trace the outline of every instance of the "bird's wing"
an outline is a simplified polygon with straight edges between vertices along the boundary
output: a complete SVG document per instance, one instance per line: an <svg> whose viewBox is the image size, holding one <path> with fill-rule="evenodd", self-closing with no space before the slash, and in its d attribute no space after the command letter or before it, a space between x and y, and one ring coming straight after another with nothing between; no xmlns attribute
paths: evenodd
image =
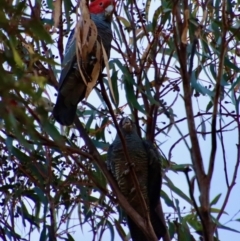
<svg viewBox="0 0 240 241"><path fill-rule="evenodd" d="M146 149L149 158L148 161L148 190L149 202L151 206L156 207L159 201L162 181L161 164L161 156L157 148L151 142L144 140L143 139L143 143Z"/></svg>
<svg viewBox="0 0 240 241"><path fill-rule="evenodd" d="M76 43L75 32L74 28L71 32L70 36L69 36L67 44L65 50L64 58L62 64L63 67L61 73L59 83L59 89L61 89L61 85L62 86L65 79L68 73L72 68L73 65L76 61Z"/></svg>

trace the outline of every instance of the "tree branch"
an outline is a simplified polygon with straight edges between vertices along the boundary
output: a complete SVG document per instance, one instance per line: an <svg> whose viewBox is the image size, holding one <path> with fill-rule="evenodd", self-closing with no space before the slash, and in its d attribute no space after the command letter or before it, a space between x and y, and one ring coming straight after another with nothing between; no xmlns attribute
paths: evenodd
<svg viewBox="0 0 240 241"><path fill-rule="evenodd" d="M179 25L178 8L177 10L177 3L173 8L174 23L173 24L174 36L174 40L180 64L184 95L185 106L188 126L190 138L192 146L191 152L191 156L194 172L195 170L198 185L200 192L200 198L201 208L199 214L202 221L204 237L206 241L213 241L213 236L212 221L210 216L209 195L210 186L209 184L209 180L206 175L204 170L203 161L201 153L200 146L198 141L194 119L191 95L190 77L187 71L187 57L186 44L181 41L182 38L180 37L186 29L185 30ZM189 11L188 8L187 0L184 0L184 12ZM185 28L188 21L187 14L184 14L184 24ZM176 25L179 27L177 32ZM180 38L180 44L179 40Z"/></svg>

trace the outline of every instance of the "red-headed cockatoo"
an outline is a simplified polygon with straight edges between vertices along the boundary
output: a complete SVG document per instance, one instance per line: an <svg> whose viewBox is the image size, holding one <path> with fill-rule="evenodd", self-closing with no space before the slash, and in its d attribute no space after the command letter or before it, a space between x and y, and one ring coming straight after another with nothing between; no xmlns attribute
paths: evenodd
<svg viewBox="0 0 240 241"><path fill-rule="evenodd" d="M90 18L96 26L88 26L86 38L86 21L82 18L76 27L81 29L73 29L70 34L66 47L63 62L63 68L61 72L59 83L59 90L56 104L53 110L53 116L60 124L68 126L73 123L76 113L78 103L87 97L92 88L96 83L98 77L101 73L104 67L103 52L102 48L100 47L102 42L108 58L109 60L112 37L111 25L112 15L115 4L113 0L96 0L90 3L89 8ZM79 35L82 42L85 37L86 42L89 41L94 33L96 34L96 40L93 44L87 43L84 48L84 43L79 43ZM90 45L93 47L89 53L85 51ZM87 87L86 83L91 83L91 88ZM82 10L83 15L87 11ZM93 30L97 28L97 34ZM76 51L80 50L80 54ZM84 61L82 56L85 56ZM92 81L93 77L96 80Z"/></svg>

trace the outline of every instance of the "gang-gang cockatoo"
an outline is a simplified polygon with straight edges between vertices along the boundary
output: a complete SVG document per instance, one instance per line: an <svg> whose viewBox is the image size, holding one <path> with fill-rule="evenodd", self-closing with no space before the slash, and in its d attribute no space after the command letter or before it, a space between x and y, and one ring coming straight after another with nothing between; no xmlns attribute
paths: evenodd
<svg viewBox="0 0 240 241"><path fill-rule="evenodd" d="M112 14L116 3L112 0L96 0L90 3L89 8L90 17L95 26L86 27L86 22L82 18L71 32L66 47L63 62L63 68L60 76L57 101L53 111L54 118L62 125L68 126L72 124L76 115L77 105L81 101L87 96L96 83L99 76L101 74L104 67L103 50L101 46L103 45L108 59L109 59L111 46L112 36L111 26ZM91 41L91 37L96 33L96 41L93 43L87 43L84 47L80 45L85 43L79 43L79 35L81 34L82 38L87 41ZM88 53L85 49L92 45L92 50ZM92 88L88 88L86 84L90 84ZM84 60L81 54L86 56ZM86 34L86 28L88 28ZM87 37L83 35L87 35Z"/></svg>
<svg viewBox="0 0 240 241"><path fill-rule="evenodd" d="M129 158L135 172L139 185L139 189L141 192L147 206L148 212L152 226L158 239L162 238L166 233L166 228L158 211L158 207L160 204L160 194L162 181L161 166L161 156L156 147L151 142L141 139L137 132L136 127L132 120L127 117L123 117L119 123L119 127L125 141L126 146L126 150L128 153ZM139 195L138 191L135 187L133 177L129 169L130 167L126 159L122 143L118 133L115 139L109 148L107 158L107 164L116 180L119 187L122 193L127 199L132 207L145 219L147 213L142 204L143 203ZM147 238L130 217L127 217L127 221L133 241L147 241Z"/></svg>

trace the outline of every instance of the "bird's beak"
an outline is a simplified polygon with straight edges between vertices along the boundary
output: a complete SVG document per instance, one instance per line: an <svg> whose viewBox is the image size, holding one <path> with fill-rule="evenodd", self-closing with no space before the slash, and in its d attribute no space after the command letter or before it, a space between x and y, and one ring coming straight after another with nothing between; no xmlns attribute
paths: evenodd
<svg viewBox="0 0 240 241"><path fill-rule="evenodd" d="M105 10L105 15L108 16L112 15L114 9L114 5L110 4L112 5L109 5Z"/></svg>
<svg viewBox="0 0 240 241"><path fill-rule="evenodd" d="M132 129L132 123L130 119L126 117L126 119L125 117L122 123L122 128L126 131L131 131Z"/></svg>

